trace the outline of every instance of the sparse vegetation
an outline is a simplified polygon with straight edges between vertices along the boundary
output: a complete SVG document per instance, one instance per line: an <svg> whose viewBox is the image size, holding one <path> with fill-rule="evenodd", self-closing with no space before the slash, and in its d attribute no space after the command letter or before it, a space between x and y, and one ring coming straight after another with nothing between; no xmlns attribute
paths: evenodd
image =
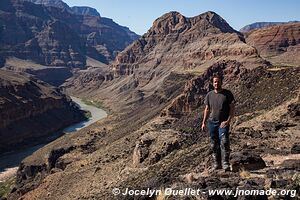
<svg viewBox="0 0 300 200"><path fill-rule="evenodd" d="M299 174L298 172L294 174L292 178L292 181L298 185L300 186L300 172Z"/></svg>
<svg viewBox="0 0 300 200"><path fill-rule="evenodd" d="M87 119L88 119L92 117L92 115L90 111L84 110L84 114Z"/></svg>
<svg viewBox="0 0 300 200"><path fill-rule="evenodd" d="M94 106L98 108L104 109L103 103L99 101L88 100L86 99L82 99L83 102L88 105Z"/></svg>
<svg viewBox="0 0 300 200"><path fill-rule="evenodd" d="M15 177L12 177L3 182L0 182L0 198L6 197L9 192L10 192L15 183Z"/></svg>
<svg viewBox="0 0 300 200"><path fill-rule="evenodd" d="M104 102L91 100L83 99L82 98L82 102L86 104L87 105L93 106L101 109L106 111L107 114L110 114L111 112L111 110L104 106L103 103Z"/></svg>
<svg viewBox="0 0 300 200"><path fill-rule="evenodd" d="M184 128L180 128L179 131L185 133L192 133L194 131L192 127L182 127Z"/></svg>
<svg viewBox="0 0 300 200"><path fill-rule="evenodd" d="M239 174L241 178L245 179L249 179L251 176L250 172L244 169L241 169Z"/></svg>

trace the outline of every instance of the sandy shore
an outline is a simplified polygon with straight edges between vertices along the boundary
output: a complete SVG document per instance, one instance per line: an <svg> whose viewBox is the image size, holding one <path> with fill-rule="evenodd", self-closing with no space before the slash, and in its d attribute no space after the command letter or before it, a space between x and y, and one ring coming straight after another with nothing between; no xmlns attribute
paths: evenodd
<svg viewBox="0 0 300 200"><path fill-rule="evenodd" d="M3 182L9 178L16 175L17 169L18 171L18 166L23 159L30 155L35 151L45 145L43 144L39 145L35 145L37 146L27 148L19 151L7 153L0 156L0 182ZM103 110L90 105L86 105L81 99L74 97L72 97L72 100L79 105L82 110L86 110L90 112L92 116L89 120L74 124L68 127L63 130L65 133L76 131L89 125L107 116L107 113Z"/></svg>
<svg viewBox="0 0 300 200"><path fill-rule="evenodd" d="M0 173L0 182L3 182L8 179L16 175L16 173L18 169L18 167L16 167L12 168L4 169L6 170Z"/></svg>

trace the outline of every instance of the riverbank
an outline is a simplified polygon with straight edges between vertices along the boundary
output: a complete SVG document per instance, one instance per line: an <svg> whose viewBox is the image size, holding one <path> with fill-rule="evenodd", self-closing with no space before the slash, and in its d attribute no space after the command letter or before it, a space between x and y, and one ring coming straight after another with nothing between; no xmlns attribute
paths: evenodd
<svg viewBox="0 0 300 200"><path fill-rule="evenodd" d="M30 155L35 151L47 144L40 144L32 147L25 148L21 150L13 152L6 153L2 155L0 155L0 182L4 182L15 175L17 171L18 167L18 166L22 160L26 157ZM63 133L69 133L80 130L81 129L88 126L97 121L103 118L107 117L107 113L103 110L92 105L88 105L84 103L81 99L75 97L71 97L72 99L79 107L82 110L89 111L87 112L91 113L91 117L87 120L69 126L62 130ZM56 134L58 133L53 133Z"/></svg>

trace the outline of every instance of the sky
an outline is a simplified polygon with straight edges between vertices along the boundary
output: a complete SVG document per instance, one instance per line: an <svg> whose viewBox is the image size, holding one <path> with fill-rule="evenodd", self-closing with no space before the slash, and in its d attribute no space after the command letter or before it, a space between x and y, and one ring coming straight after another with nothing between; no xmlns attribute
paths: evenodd
<svg viewBox="0 0 300 200"><path fill-rule="evenodd" d="M110 18L120 25L129 27L131 30L140 35L144 34L152 25L153 21L169 11L177 11L187 17L191 17L196 16L207 11L214 11L227 21L234 29L238 30L244 26L255 22L259 22L263 21L267 22L300 21L300 0L233 0L146 0L68 0L62 0L70 6L89 6L97 9L101 16Z"/></svg>

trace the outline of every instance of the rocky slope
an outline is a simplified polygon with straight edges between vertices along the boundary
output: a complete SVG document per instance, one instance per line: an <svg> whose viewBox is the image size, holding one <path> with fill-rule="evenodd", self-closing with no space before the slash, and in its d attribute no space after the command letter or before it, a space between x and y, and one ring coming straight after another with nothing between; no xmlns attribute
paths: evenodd
<svg viewBox="0 0 300 200"><path fill-rule="evenodd" d="M122 193L126 188L135 189L161 189L168 188L179 189L190 188L201 189L206 192L210 189L255 189L282 188L295 190L299 189L299 142L300 137L299 108L299 100L300 72L299 68L277 68L264 61L253 47L246 44L243 36L234 30L217 14L210 12L191 18L187 18L174 11L157 19L148 32L118 55L114 63L108 67L84 71L65 86L68 91L103 103L114 111L111 116L71 135L66 135L36 152L31 156L22 161L17 177L16 184L8 199L87 199L232 199L267 199L267 196L241 196L237 198L230 196L212 196L208 197L207 193L197 197L175 196L168 197L161 195L157 197L121 195L113 195L112 190L118 187ZM203 98L210 89L212 75L218 72L224 75L224 87L233 91L236 99L237 115L231 126L232 172L224 173L223 171L209 172L212 160L207 133L200 130L203 111ZM91 88L82 88L88 84Z"/></svg>
<svg viewBox="0 0 300 200"><path fill-rule="evenodd" d="M20 74L2 70L0 70L0 91L1 95L0 100L0 133L1 137L0 146L0 153L11 150L15 150L20 148L25 145L32 145L44 139L60 129L68 125L85 119L84 114L73 104L71 100L57 90L44 83L25 76Z"/></svg>
<svg viewBox="0 0 300 200"><path fill-rule="evenodd" d="M203 99L205 94L200 86L209 85L211 71L225 70L225 87L233 89L237 102L237 117L233 124L231 137L233 154L231 160L233 172L227 173L221 171L210 173L211 160L207 133L200 131L203 103L199 102L197 108L193 107L197 101L188 101L184 104L178 104L176 100L169 106L176 107L180 115L173 115L169 109L160 112L143 123L139 120L133 120L131 114L121 117L113 116L88 128L71 135L67 135L35 153L23 161L18 172L17 184L9 198L14 199L21 195L23 199L54 199L58 198L71 199L134 199L134 196L115 196L111 193L113 188L119 188L123 193L127 187L134 189L158 189L170 187L180 189L188 188L212 189L231 188L235 191L236 187L254 189L283 188L297 190L299 177L297 165L299 161L299 153L296 141L300 140L299 119L299 69L286 69L275 71L271 69L259 68L254 70L237 72L233 74L228 72L241 66L237 63L226 63L213 66L202 75L188 82L182 95L188 100L191 96ZM142 118L150 114L140 107L136 107L135 115L136 119ZM236 199L232 197L210 197L203 195L203 199ZM273 82L281 83L275 88L270 87ZM255 196L249 196L249 199L267 197ZM176 196L168 199L185 199ZM188 111L184 111L184 107L193 108ZM205 84L198 84L201 79Z"/></svg>
<svg viewBox="0 0 300 200"><path fill-rule="evenodd" d="M100 17L100 15L98 11L94 8L83 6L75 6L71 7L72 11L78 14L83 15L87 15L96 16Z"/></svg>
<svg viewBox="0 0 300 200"><path fill-rule="evenodd" d="M192 18L187 18L176 12L170 12L157 19L147 33L133 43L129 46L117 56L115 61L110 65L110 69L102 76L107 78L97 93L90 91L98 88L84 88L79 81L84 75L79 76L65 84L67 90L71 93L86 95L101 94L96 96L100 98L109 99L108 106L119 109L125 106L129 106L133 103L138 103L147 97L164 95L162 91L166 80L178 77L183 80L193 75L201 73L210 66L215 63L224 60L237 60L244 64L245 68L254 68L260 65L266 65L265 61L258 55L256 49L246 44L242 35L230 27L227 22L215 13L209 12L203 14Z"/></svg>
<svg viewBox="0 0 300 200"><path fill-rule="evenodd" d="M1 20L1 36L0 40L1 46L1 53L4 57L13 56L24 59L27 59L44 65L61 66L78 67L83 68L85 65L85 47L84 42L76 32L64 22L54 17L51 11L56 12L59 12L58 7L56 11L55 11L50 7L48 8L25 1L11 0L6 0L1 2L0 8L1 12L0 18Z"/></svg>
<svg viewBox="0 0 300 200"><path fill-rule="evenodd" d="M0 2L0 33L1 31L0 42L1 46L0 53L3 57L13 56L34 61L40 64L54 66L64 66L81 68L85 67L87 55L106 63L113 59L117 51L123 50L129 44L138 37L138 36L125 27L120 26L108 18L103 18L98 15L90 15L85 10L88 8L74 8L74 11L61 1L33 1L34 3L28 1L14 0L5 0Z"/></svg>
<svg viewBox="0 0 300 200"><path fill-rule="evenodd" d="M296 66L300 64L299 56L300 48L299 50L300 36L300 22L296 23L289 23L256 30L250 32L246 34L246 40L248 44L253 46L257 49L261 56L272 62L276 65L296 65Z"/></svg>
<svg viewBox="0 0 300 200"><path fill-rule="evenodd" d="M65 9L69 9L69 6L61 0L24 0L27 1L32 2L32 3L44 5L48 6L52 6Z"/></svg>
<svg viewBox="0 0 300 200"><path fill-rule="evenodd" d="M291 21L289 22L258 22L250 24L245 26L239 30L240 32L245 33L252 31L256 29L266 28L271 26L283 24L290 23L294 23L299 21Z"/></svg>

